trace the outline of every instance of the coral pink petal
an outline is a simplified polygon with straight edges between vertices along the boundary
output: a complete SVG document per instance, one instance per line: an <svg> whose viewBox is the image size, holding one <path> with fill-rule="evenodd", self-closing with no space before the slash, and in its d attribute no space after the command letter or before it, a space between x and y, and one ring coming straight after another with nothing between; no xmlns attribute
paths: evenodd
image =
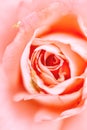
<svg viewBox="0 0 87 130"><path fill-rule="evenodd" d="M62 52L64 53L66 57L69 61L70 66L71 70L71 76L74 76L82 74L84 72L86 65L85 59L86 60L87 60L87 56L86 58L87 52L86 53L87 47L87 42L84 40L79 39L70 35L58 33L52 33L54 34L50 34L41 38L45 39L43 40L54 40L54 41L58 47L60 47ZM56 41L59 41L57 44ZM79 64L76 63L78 62ZM80 68L82 69L77 69Z"/></svg>
<svg viewBox="0 0 87 130"><path fill-rule="evenodd" d="M3 0L4 1L0 1L1 5L0 6L0 20L1 18L0 23L0 61L2 58L2 54L3 56L4 51L6 48L8 44L10 44L15 37L15 34L16 36L18 30L15 26L15 23L17 23L17 21L23 19L24 16L25 18L25 16L30 14L33 11L40 11L38 10L42 9L52 2L52 0L47 1L45 0L42 2L38 0L34 0L33 5L33 8L32 6L32 2L33 0L19 0L15 1L15 0L10 1L12 0L7 1Z"/></svg>
<svg viewBox="0 0 87 130"><path fill-rule="evenodd" d="M87 115L86 117L87 113L87 109L84 110L84 111L75 116L65 119L64 118L64 122L62 126L61 130L78 130L76 129L82 130L82 129L86 130L87 128L87 122L86 124L87 120Z"/></svg>
<svg viewBox="0 0 87 130"><path fill-rule="evenodd" d="M34 101L26 101L14 102L13 99L14 89L10 86L8 81L6 77L6 73L4 72L2 68L0 68L0 87L1 85L0 90L0 106L1 104L0 111L0 130L7 130L5 129L14 130L29 130L27 129L36 130L48 130L48 127L51 130L56 130L61 127L61 123L60 121L54 122L48 122L46 121L41 123L37 123L34 121L33 121L37 112L39 108L38 103ZM15 125L14 123L15 121ZM40 107L41 109L41 106Z"/></svg>
<svg viewBox="0 0 87 130"><path fill-rule="evenodd" d="M40 18L38 18L38 13L35 12L33 13L18 25L21 27L19 27L19 31L16 37L12 43L6 48L3 59L3 66L8 74L9 76L7 77L10 77L10 81L15 82L13 83L17 82L18 78L19 80L19 74L20 68L19 70L20 59L24 49L26 45L33 35L33 34L35 30L39 25L38 25L40 21ZM36 22L36 24L34 24L34 19ZM29 22L29 18L30 20L30 25ZM31 23L31 19L32 17L32 21ZM25 29L27 28L28 30Z"/></svg>
<svg viewBox="0 0 87 130"><path fill-rule="evenodd" d="M42 11L38 13L35 11L30 14L21 20L20 24L18 25L20 26L19 29L19 30L14 40L15 41L12 41L10 45L9 44L7 48L6 48L3 60L3 65L5 69L9 75L8 77L10 77L10 81L14 82L15 83L19 78L19 74L18 76L19 70L19 64L20 58L26 45L33 35L34 31L39 27L44 24L42 23L47 20L46 19L49 21L49 24L50 22L51 21L47 19L49 18L50 19L49 16L49 12L50 13L53 11L49 9L51 8L49 7L48 9L44 9L47 11ZM10 74L13 75L15 76L10 76ZM13 60L14 58L14 62ZM15 69L14 67L15 65Z"/></svg>
<svg viewBox="0 0 87 130"><path fill-rule="evenodd" d="M82 93L80 89L79 91L75 92L72 94L60 95L62 96L56 95L56 96L45 94L47 95L40 93L42 94L34 94L30 95L27 93L22 92L15 95L14 98L15 101L25 100L29 100L33 99L37 101L41 104L46 105L44 106L49 106L50 107L49 110L53 109L54 110L56 108L58 112L62 111L64 108L64 110L68 108L68 109L77 105L78 101L80 101L81 95Z"/></svg>
<svg viewBox="0 0 87 130"><path fill-rule="evenodd" d="M22 0L24 1L20 0L16 0L18 1L12 0L13 1L9 0L10 1L3 0L3 1L1 0L0 3L1 3L0 6L0 20L1 18L0 23L0 61L2 58L3 53L6 48L8 44L10 44L15 37L17 33L18 29L14 26L17 21L22 18L28 13L30 12L29 8L30 2L30 0L29 1L25 0L26 1ZM27 11L25 9L26 7ZM22 12L24 11L25 13Z"/></svg>
<svg viewBox="0 0 87 130"><path fill-rule="evenodd" d="M39 82L38 78L37 81L38 79L37 83L40 88L50 94L57 95L57 94L68 93L66 92L71 93L74 91L76 91L83 87L84 79L79 77L74 77L76 78L72 78L67 80L63 82L58 84L59 85L55 85L53 88L49 88L43 84L40 83L42 82ZM73 88L71 87L74 86ZM77 82L78 80L78 84Z"/></svg>

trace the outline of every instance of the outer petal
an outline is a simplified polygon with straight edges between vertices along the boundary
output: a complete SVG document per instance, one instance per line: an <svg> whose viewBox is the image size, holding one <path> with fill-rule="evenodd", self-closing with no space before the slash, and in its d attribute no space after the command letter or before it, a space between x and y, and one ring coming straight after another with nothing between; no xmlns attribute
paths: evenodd
<svg viewBox="0 0 87 130"><path fill-rule="evenodd" d="M27 12L24 10L25 13L23 13L21 8L25 9L24 8L25 6L27 9L30 3L30 1L27 2L27 8L26 6L26 2L27 0L24 1L20 0L14 1L16 0L8 0L10 1L4 0L0 0L0 60L1 60L3 53L7 45L11 43L15 36L18 30L19 29L15 28L14 24L19 20L19 16L21 12L22 16L20 18L24 17L26 13ZM29 8L27 11L28 12L29 12Z"/></svg>
<svg viewBox="0 0 87 130"><path fill-rule="evenodd" d="M18 102L18 103L13 101L13 96L15 92L15 89L11 86L10 85L7 79L7 76L3 69L2 69L0 65L0 130L30 130L28 129L33 130L49 130L47 129L54 130L52 129L56 130L61 127L61 123L60 121L56 122L46 122L46 121L42 123L38 123L40 124L34 122L33 119L35 115L36 114L39 107L37 102L33 101L27 102L29 101L24 101ZM41 109L41 106L40 107Z"/></svg>
<svg viewBox="0 0 87 130"><path fill-rule="evenodd" d="M17 83L18 79L19 81L20 71L20 59L24 49L26 45L33 35L36 28L38 27L41 20L38 16L38 13L34 12L25 19L20 23L20 27L17 35L10 45L6 48L3 58L3 62L2 64L5 70L9 76L8 77L10 81L14 82L14 84ZM36 24L34 24L34 21L36 21Z"/></svg>
<svg viewBox="0 0 87 130"><path fill-rule="evenodd" d="M87 115L86 117L87 113L87 109L86 109L78 115L65 119L62 126L61 130L78 130L76 129L80 130L84 129L85 130L87 129L87 121L86 123L87 119Z"/></svg>
<svg viewBox="0 0 87 130"><path fill-rule="evenodd" d="M84 109L85 107L84 111L83 111L77 115L69 118L64 119L63 122L64 120L63 125L61 130L74 130L72 129L76 130L79 129L80 130L84 129L85 130L87 129L87 123L86 122L87 118L86 114L87 116L87 78L86 78L84 86L83 94L83 98L85 99Z"/></svg>
<svg viewBox="0 0 87 130"><path fill-rule="evenodd" d="M25 48L26 45L33 35L34 32L45 20L47 23L46 18L50 24L50 20L48 20L49 16L52 18L50 18L52 21L53 16L54 18L55 10L52 15L52 16L50 15L52 11L50 10L53 10L49 8L53 8L56 6L49 6L45 11L45 9L38 13L39 12L34 12L30 15L29 15L22 19L21 26L15 38L7 48L6 48L3 60L3 66L4 66L6 70L9 75L9 77L11 77L10 81L15 82L13 83L17 82L18 79L19 81L19 76L18 74L20 70L19 71L19 66L20 58L24 48ZM57 5L56 10L57 8L60 5ZM15 70L14 68L15 65ZM14 62L13 60L14 58ZM34 23L35 22L37 23Z"/></svg>
<svg viewBox="0 0 87 130"><path fill-rule="evenodd" d="M41 105L37 111L38 111L38 112L35 117L36 122L38 119L38 121L49 120L59 120L63 118L65 118L79 113L84 109L83 102L84 104L84 99L81 99L81 91L79 91L72 94L69 94L62 96L45 95L44 94L30 95L26 93L20 93L17 95L16 95L14 99L16 100L14 101L19 101L23 99L25 100L29 100L34 99L32 100L39 101L37 102L41 104L39 104L37 105ZM44 115L43 113L44 110Z"/></svg>
<svg viewBox="0 0 87 130"><path fill-rule="evenodd" d="M40 0L16 0L18 1L12 0L8 0L10 1L4 0L0 0L0 61L2 58L2 56L7 45L11 43L17 33L18 29L16 28L15 27L15 23L20 20L27 15L28 15L34 11L38 11L44 8L53 1L55 0L47 0L49 1L44 0L42 3ZM33 2L33 7L32 5Z"/></svg>

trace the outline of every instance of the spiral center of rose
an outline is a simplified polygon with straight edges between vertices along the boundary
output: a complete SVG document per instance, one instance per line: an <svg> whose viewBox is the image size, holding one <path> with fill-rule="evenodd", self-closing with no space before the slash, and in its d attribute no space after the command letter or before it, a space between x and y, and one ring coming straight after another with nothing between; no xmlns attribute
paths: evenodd
<svg viewBox="0 0 87 130"><path fill-rule="evenodd" d="M31 58L31 65L34 70L37 74L44 82L47 85L58 84L58 82L61 82L69 78L70 78L70 72L69 63L68 61L60 49L55 46L51 45L43 45L38 47L34 48L36 47L34 46L31 47L33 51L30 52L32 52L31 55L30 60ZM52 78L52 82L51 80ZM48 81L49 79L49 83Z"/></svg>
<svg viewBox="0 0 87 130"><path fill-rule="evenodd" d="M51 56L50 54L46 60L46 65L49 66L54 66L59 64L60 63L60 59L58 59L58 57L53 54L51 54Z"/></svg>

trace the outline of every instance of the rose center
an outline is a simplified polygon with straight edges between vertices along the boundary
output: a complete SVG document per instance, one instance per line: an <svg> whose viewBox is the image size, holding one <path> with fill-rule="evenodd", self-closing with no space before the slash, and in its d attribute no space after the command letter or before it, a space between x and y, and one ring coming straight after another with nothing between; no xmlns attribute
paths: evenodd
<svg viewBox="0 0 87 130"><path fill-rule="evenodd" d="M49 66L54 66L60 64L60 59L57 58L59 57L57 57L53 54L52 54L49 56L48 57L46 60L46 65Z"/></svg>
<svg viewBox="0 0 87 130"><path fill-rule="evenodd" d="M70 70L68 61L65 57L64 55L59 48L56 48L55 45L53 49L53 50L47 50L45 49L47 48L43 49L44 45L43 47L41 46L42 47L38 47L32 52L31 59L31 65L32 67L40 78L43 79L44 82L47 86L48 84L48 80L47 82L48 78L47 80L48 77L50 81L53 77L54 79L57 82L55 83L61 82L69 78L70 78ZM52 47L53 47L52 45L51 47ZM51 51L55 51L53 52ZM51 48L50 48L51 49L53 48Z"/></svg>

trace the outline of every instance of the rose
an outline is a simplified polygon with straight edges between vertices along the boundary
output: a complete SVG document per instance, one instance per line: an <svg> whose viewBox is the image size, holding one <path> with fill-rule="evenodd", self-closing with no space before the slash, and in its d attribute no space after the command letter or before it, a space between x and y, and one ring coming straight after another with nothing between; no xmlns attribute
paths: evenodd
<svg viewBox="0 0 87 130"><path fill-rule="evenodd" d="M13 49L9 47L9 48L7 48L7 50L6 50L7 52L5 53L5 56L4 56L4 63L8 66L6 66L7 67L9 66L9 64L6 64L6 62L8 63L6 59L8 58L6 57L7 55L6 54L9 54L7 53L8 51L9 50L10 53L10 49ZM26 95L22 95L22 96L20 95L20 97L19 98L26 98L27 99L27 98L31 98ZM12 82L9 83L13 83L14 82L15 83L15 82L18 78L16 79L16 76L15 79L13 78ZM16 70L14 74L16 74ZM43 96L43 94L40 95ZM5 65L3 64L4 67ZM24 36L24 34L22 34ZM5 70L7 69L5 68ZM37 99L37 97L35 97ZM14 44L12 46L15 47L13 46ZM25 54L25 51L24 51ZM80 53L82 54L81 52ZM16 69L17 69L17 66ZM81 67L84 68L84 67ZM13 69L12 72L13 72ZM18 99L18 96L17 99ZM18 41L18 39L17 40ZM18 48L16 47L16 48ZM17 73L18 74L18 72ZM12 79L12 78L10 77ZM47 104L49 104L47 103ZM41 114L43 114L41 113ZM24 37L23 37L24 38ZM35 41L36 42L36 41ZM63 43L62 43L63 44ZM60 50L60 49L59 49ZM8 59L9 60L9 59ZM22 60L23 61L23 60ZM14 63L13 63L14 64ZM23 65L23 64L22 64ZM11 74L11 73L10 73ZM84 95L83 95L84 96ZM23 96L24 96L24 97ZM26 96L26 97L25 96ZM42 102L42 101L41 101Z"/></svg>
<svg viewBox="0 0 87 130"><path fill-rule="evenodd" d="M0 129L3 130L10 129L8 130L17 129L26 130L30 128L30 129L34 130L36 129L41 130L48 129L57 129L58 127L58 122L57 124L53 122L46 122L38 124L34 123L32 119L37 111L38 107L36 103L33 101L28 102L24 101L18 102L19 103L14 102L13 98L15 94L16 93L20 90L23 89L23 84L21 80L19 63L20 61L20 59L23 49L27 43L28 42L24 42L24 44L18 43L18 38L20 37L21 42L22 40L22 36L25 36L24 33L23 29L17 29L16 26L17 21L18 21L23 18L26 14L28 14L34 10L37 11L42 8L44 8L46 5L52 1L44 1L43 3L39 1L37 5L37 1L34 0L33 6L32 8L32 3L31 3L28 1L24 1L18 0L20 1L0 1L1 5L0 17L1 19L0 23L1 27L0 36L0 60L0 106L1 104L0 111ZM21 44L21 48L19 52L19 48ZM14 68L11 66L15 66ZM29 41L29 36L28 39ZM8 18L9 16L9 20ZM4 24L5 22L5 26ZM13 60L14 58L14 62ZM15 125L14 123L15 121ZM51 128L50 127L51 124Z"/></svg>
<svg viewBox="0 0 87 130"><path fill-rule="evenodd" d="M46 30L43 31L42 28L37 31L41 31L40 32L36 32L36 34L28 44L25 50L24 50L21 62L21 67L25 88L27 89L28 93L22 93L18 94L18 96L16 100L22 100L20 99L29 100L33 99L39 102L46 107L44 115L43 114L42 110L38 113L36 118L41 120L54 119L59 119L73 115L78 113L84 108L85 100L85 96L84 91L86 84L86 56L85 58L86 49L85 51L86 45L86 41L82 40L82 44L84 41L85 49L81 44L80 47L84 48L80 50L84 50L84 53L78 52L79 51L75 49L77 45L73 42L79 42L79 38L83 37L82 39L85 39L85 36L78 27L82 25L77 25L75 24L79 24L76 18L73 14L67 14L67 13L63 15L59 18L56 13L56 19L55 21L55 17L54 12L56 12L58 8L56 3L56 6L52 4L47 10L50 11L53 12L53 16L50 18L54 18L54 21L52 21L52 23L46 22L45 25ZM61 39L59 39L61 36L60 30L63 34L62 37L65 38L63 39L68 38L68 34L64 36L64 33L71 33L73 34L69 37L75 40L77 41L72 42L71 40L67 42L63 43ZM40 18L41 14L46 11L46 10L42 10L43 11L37 14L33 14L32 14L31 18L33 24L33 17L37 17L35 16L38 15L37 19ZM72 24L71 20L73 21L74 25L74 32L72 28L73 27L68 26L66 31L67 22L66 24L66 20L67 21ZM54 113L56 114L48 117L47 114L48 111L53 114ZM66 26L61 22L65 21L66 25ZM56 25L53 23L57 21ZM75 39L73 35L77 36ZM57 40L50 40L52 39L56 38L55 39ZM27 19L27 24L28 22L28 17ZM77 68L81 68L80 70ZM63 106L62 102L64 102ZM64 28L60 27L63 26ZM77 31L79 30L80 32ZM77 63L78 60L78 65Z"/></svg>

